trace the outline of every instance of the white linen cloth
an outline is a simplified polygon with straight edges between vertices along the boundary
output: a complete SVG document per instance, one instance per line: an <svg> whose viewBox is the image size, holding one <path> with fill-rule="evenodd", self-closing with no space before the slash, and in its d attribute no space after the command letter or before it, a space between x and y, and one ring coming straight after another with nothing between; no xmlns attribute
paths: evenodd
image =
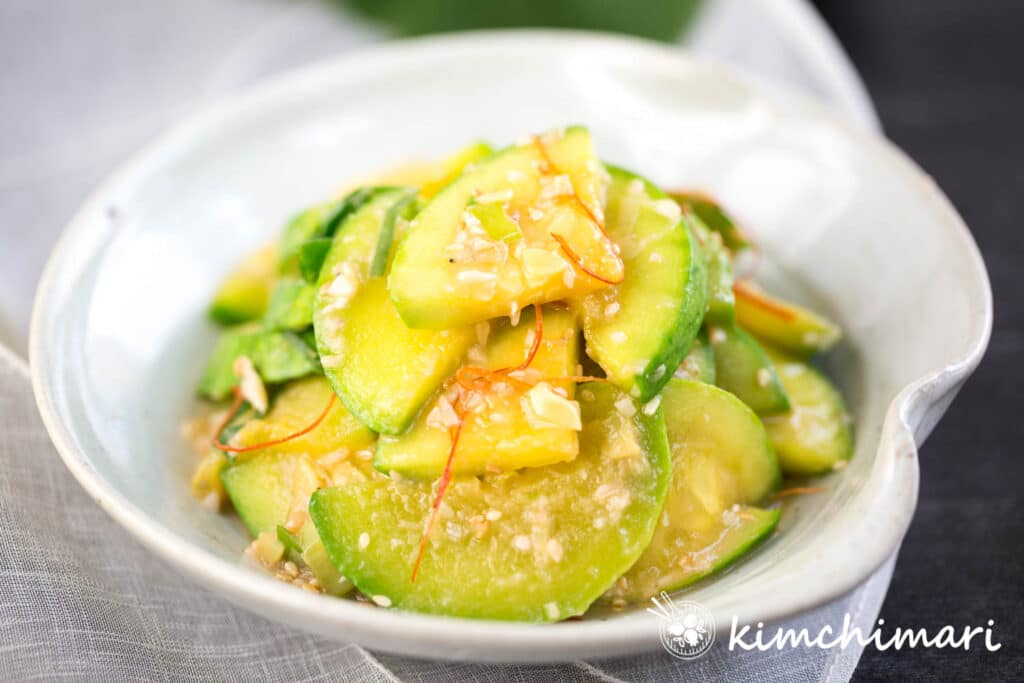
<svg viewBox="0 0 1024 683"><path fill-rule="evenodd" d="M857 646L840 652L801 649L756 653L731 653L720 643L700 660L683 662L660 652L617 660L563 665L503 666L425 661L372 653L362 648L309 635L247 613L190 582L141 547L90 500L62 465L38 417L23 359L0 344L0 680L67 677L79 680L318 680L375 681L675 680L848 681L861 653ZM6 0L0 11L0 161L0 339L18 352L24 348L32 294L47 252L76 206L122 159L172 121L219 96L272 72L381 38L383 34L321 2L273 0L47 0ZM878 125L872 112L842 68L826 68L811 55L828 35L794 29L793 17L809 11L796 0L713 0L688 39L692 48L816 92L868 127ZM888 586L895 557L853 593L785 625L815 632L823 625L841 626L845 613L866 632L872 628Z"/></svg>

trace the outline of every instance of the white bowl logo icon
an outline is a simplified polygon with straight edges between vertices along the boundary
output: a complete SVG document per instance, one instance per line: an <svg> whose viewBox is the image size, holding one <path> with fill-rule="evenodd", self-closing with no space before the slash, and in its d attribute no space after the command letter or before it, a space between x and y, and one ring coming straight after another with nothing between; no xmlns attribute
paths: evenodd
<svg viewBox="0 0 1024 683"><path fill-rule="evenodd" d="M699 603L688 601L674 602L670 596L664 593L651 599L657 609L647 609L662 618L660 632L660 640L668 653L680 659L694 659L700 657L710 649L715 639L715 625L711 613Z"/></svg>

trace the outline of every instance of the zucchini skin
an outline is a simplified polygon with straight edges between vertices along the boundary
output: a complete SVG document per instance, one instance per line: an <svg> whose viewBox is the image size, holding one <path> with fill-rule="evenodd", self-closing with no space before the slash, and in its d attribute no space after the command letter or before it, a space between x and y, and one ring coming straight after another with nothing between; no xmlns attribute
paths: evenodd
<svg viewBox="0 0 1024 683"><path fill-rule="evenodd" d="M685 277L680 280L680 288L673 296L679 300L679 308L671 322L662 333L660 342L650 353L644 353L646 361L642 369L628 377L618 377L609 354L602 360L600 352L593 356L613 380L631 384L622 388L631 389L641 402L649 401L659 393L685 358L700 331L707 305L707 266L704 252L686 219L682 217L677 227L677 243L685 252ZM614 185L640 181L651 200L668 200L668 196L651 182L629 171L610 164L605 164ZM589 348L599 349L602 345L596 342L601 314L588 310L590 306L584 303L582 313L584 334ZM627 263L626 278L631 278L630 267ZM610 230L612 239L616 238L614 230ZM630 330L622 329L628 337ZM619 365L628 365L620 360Z"/></svg>

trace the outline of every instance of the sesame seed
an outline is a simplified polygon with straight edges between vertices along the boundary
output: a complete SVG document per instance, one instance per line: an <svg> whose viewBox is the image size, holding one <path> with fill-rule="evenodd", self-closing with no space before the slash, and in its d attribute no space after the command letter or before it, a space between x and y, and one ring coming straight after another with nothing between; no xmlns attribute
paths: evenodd
<svg viewBox="0 0 1024 683"><path fill-rule="evenodd" d="M513 540L513 544L514 548L520 551L526 551L530 550L531 546L531 542L528 536L524 535L517 535Z"/></svg>
<svg viewBox="0 0 1024 683"><path fill-rule="evenodd" d="M563 284L569 289L573 289L575 285L576 277L576 273L574 269L570 268L566 268L563 272L562 276Z"/></svg>
<svg viewBox="0 0 1024 683"><path fill-rule="evenodd" d="M474 330L476 335L477 344L482 345L486 344L490 331L490 324L487 322L476 323Z"/></svg>
<svg viewBox="0 0 1024 683"><path fill-rule="evenodd" d="M771 382L772 378L770 370L766 367L762 367L757 370L756 376L757 384L762 387L767 387Z"/></svg>
<svg viewBox="0 0 1024 683"><path fill-rule="evenodd" d="M797 363L787 363L782 365L780 369L782 373L789 377L793 377L800 376L804 372L803 366Z"/></svg>
<svg viewBox="0 0 1024 683"><path fill-rule="evenodd" d="M610 338L614 343L618 344L622 344L626 342L628 338L626 333L620 330L618 330L611 333Z"/></svg>
<svg viewBox="0 0 1024 683"><path fill-rule="evenodd" d="M345 362L345 357L341 355L321 354L321 366L328 368L334 368L339 367Z"/></svg>
<svg viewBox="0 0 1024 683"><path fill-rule="evenodd" d="M505 202L509 201L513 198L514 194L511 189L505 189L481 194L475 197L477 203L481 204Z"/></svg>
<svg viewBox="0 0 1024 683"><path fill-rule="evenodd" d="M478 365L484 365L486 362L486 350L484 346L478 344L471 347L467 353L467 359L471 364ZM428 376L432 376L436 368L430 367L429 372L424 374Z"/></svg>
<svg viewBox="0 0 1024 683"><path fill-rule="evenodd" d="M557 174L559 175L546 176L541 179L541 188L540 199L548 199L565 196L571 196L575 193L571 180L567 174Z"/></svg>
<svg viewBox="0 0 1024 683"><path fill-rule="evenodd" d="M368 546L370 542L370 538L368 532L364 532L359 535L358 540L358 547L360 550L364 549Z"/></svg>
<svg viewBox="0 0 1024 683"><path fill-rule="evenodd" d="M317 462L321 467L328 468L332 467L348 456L348 450L343 448L324 455L319 458Z"/></svg>
<svg viewBox="0 0 1024 683"><path fill-rule="evenodd" d="M200 505L209 512L219 512L221 505L221 498L219 493L215 490L210 492L200 500Z"/></svg>
<svg viewBox="0 0 1024 683"><path fill-rule="evenodd" d="M681 210L678 204L674 201L670 199L662 199L653 201L652 205L656 212L674 222L678 222L681 217Z"/></svg>
<svg viewBox="0 0 1024 683"><path fill-rule="evenodd" d="M554 620L558 618L560 614L559 606L554 602L549 602L545 604L545 611L548 618Z"/></svg>
<svg viewBox="0 0 1024 683"><path fill-rule="evenodd" d="M614 402L615 409L624 417L631 418L636 414L636 407L634 401L624 395Z"/></svg>
<svg viewBox="0 0 1024 683"><path fill-rule="evenodd" d="M715 327L711 329L710 334L710 341L714 344L722 343L726 341L727 337L726 333L723 329Z"/></svg>
<svg viewBox="0 0 1024 683"><path fill-rule="evenodd" d="M563 547L557 539L553 538L547 541L546 550L551 559L556 562L560 562L563 556Z"/></svg>
<svg viewBox="0 0 1024 683"><path fill-rule="evenodd" d="M502 516L501 511L494 509L489 509L485 514L485 518L489 521L495 521L499 520Z"/></svg>
<svg viewBox="0 0 1024 683"><path fill-rule="evenodd" d="M474 537L481 538L487 531L489 524L483 515L472 515L467 521L467 524Z"/></svg>
<svg viewBox="0 0 1024 683"><path fill-rule="evenodd" d="M476 270L462 270L456 276L456 281L468 284L488 284L496 282L497 278L496 273Z"/></svg>
<svg viewBox="0 0 1024 683"><path fill-rule="evenodd" d="M302 526L305 521L307 514L305 508L298 507L291 512L289 517L283 526L288 532L295 533Z"/></svg>
<svg viewBox="0 0 1024 683"><path fill-rule="evenodd" d="M375 595L370 598L378 606L386 608L392 606L392 601L387 596L381 595Z"/></svg>
<svg viewBox="0 0 1024 683"><path fill-rule="evenodd" d="M658 395L644 405L643 410L644 414L649 416L653 416L657 411L661 401L661 397L662 396Z"/></svg>
<svg viewBox="0 0 1024 683"><path fill-rule="evenodd" d="M620 308L620 304L617 302L612 302L605 307L604 314L607 318L613 316L619 312Z"/></svg>

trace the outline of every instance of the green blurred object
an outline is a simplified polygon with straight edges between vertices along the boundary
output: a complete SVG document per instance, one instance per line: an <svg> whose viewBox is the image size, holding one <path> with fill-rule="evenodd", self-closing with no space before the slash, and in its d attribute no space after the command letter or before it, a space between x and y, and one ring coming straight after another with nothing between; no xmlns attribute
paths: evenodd
<svg viewBox="0 0 1024 683"><path fill-rule="evenodd" d="M400 35L415 35L462 30L510 27L558 27L610 31L635 35L668 42L675 41L690 22L702 0L393 0L337 0L355 8L367 16L383 22Z"/></svg>

